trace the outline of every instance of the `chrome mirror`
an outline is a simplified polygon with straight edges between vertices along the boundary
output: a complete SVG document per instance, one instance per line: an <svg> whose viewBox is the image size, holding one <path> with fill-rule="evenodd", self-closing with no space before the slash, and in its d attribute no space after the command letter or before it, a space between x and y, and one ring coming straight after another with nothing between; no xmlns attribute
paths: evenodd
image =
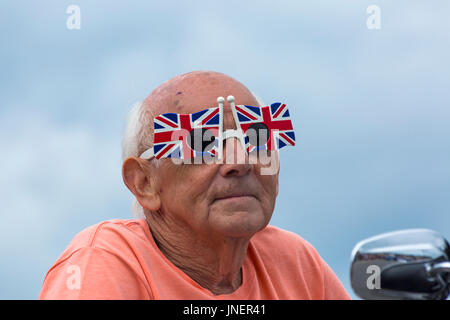
<svg viewBox="0 0 450 320"><path fill-rule="evenodd" d="M446 299L449 293L450 273L450 246L446 239L434 231L425 229L410 229L382 234L359 242L352 251L350 276L352 288L360 298L373 300L392 299Z"/></svg>

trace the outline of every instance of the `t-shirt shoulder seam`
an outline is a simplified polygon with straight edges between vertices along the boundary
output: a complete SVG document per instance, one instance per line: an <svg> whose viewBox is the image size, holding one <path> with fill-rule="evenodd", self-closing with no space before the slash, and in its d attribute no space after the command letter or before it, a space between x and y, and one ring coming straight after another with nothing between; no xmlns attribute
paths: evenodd
<svg viewBox="0 0 450 320"><path fill-rule="evenodd" d="M69 259L76 253L81 250L87 248L87 247L83 246L85 247L80 247L75 250L72 252L66 257L65 258L58 261L50 267L49 271L48 269L45 279L47 277L49 273L55 269L63 263Z"/></svg>
<svg viewBox="0 0 450 320"><path fill-rule="evenodd" d="M88 241L87 246L94 247L97 236L97 235L105 225L113 224L114 225L122 225L127 227L130 225L135 224L139 225L139 222L138 222L134 220L124 221L122 220L118 221L110 220L100 222L97 226L90 236L90 237Z"/></svg>
<svg viewBox="0 0 450 320"><path fill-rule="evenodd" d="M87 244L88 247L93 247L96 237L97 234L100 230L105 224L110 223L110 221L106 221L99 223L95 229L90 236L90 237Z"/></svg>

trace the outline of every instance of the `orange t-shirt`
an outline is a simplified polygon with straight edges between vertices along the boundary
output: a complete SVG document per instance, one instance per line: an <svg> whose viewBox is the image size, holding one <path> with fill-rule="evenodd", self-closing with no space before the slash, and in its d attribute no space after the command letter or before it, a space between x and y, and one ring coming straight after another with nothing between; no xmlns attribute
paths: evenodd
<svg viewBox="0 0 450 320"><path fill-rule="evenodd" d="M342 285L331 269L309 243L296 234L269 225L251 238L242 268L242 284L237 290L230 294L215 295L198 284L173 264L158 248L144 219L122 220L117 219L103 222L90 227L77 234L70 244L50 269L45 278L39 299L221 299L350 299Z"/></svg>

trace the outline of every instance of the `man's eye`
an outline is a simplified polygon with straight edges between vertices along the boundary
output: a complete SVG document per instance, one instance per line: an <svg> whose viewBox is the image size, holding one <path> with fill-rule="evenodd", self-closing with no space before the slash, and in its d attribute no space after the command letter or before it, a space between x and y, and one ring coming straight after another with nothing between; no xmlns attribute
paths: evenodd
<svg viewBox="0 0 450 320"><path fill-rule="evenodd" d="M254 146L264 146L267 142L269 138L269 130L266 124L262 123L255 123L250 126L246 132L246 135L250 144Z"/></svg>
<svg viewBox="0 0 450 320"><path fill-rule="evenodd" d="M210 130L202 128L200 129L194 129L190 132L188 137L187 138L187 143L191 149L200 152L206 152L210 150L214 147L215 140L216 138Z"/></svg>

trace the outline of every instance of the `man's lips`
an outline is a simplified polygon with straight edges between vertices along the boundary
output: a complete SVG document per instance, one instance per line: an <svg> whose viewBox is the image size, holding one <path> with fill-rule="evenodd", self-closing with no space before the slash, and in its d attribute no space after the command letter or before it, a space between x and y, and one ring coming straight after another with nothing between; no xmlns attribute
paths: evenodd
<svg viewBox="0 0 450 320"><path fill-rule="evenodd" d="M256 198L253 194L247 193L230 193L232 194L222 195L224 196L219 196L215 198L215 201L220 200L234 199L245 198Z"/></svg>

